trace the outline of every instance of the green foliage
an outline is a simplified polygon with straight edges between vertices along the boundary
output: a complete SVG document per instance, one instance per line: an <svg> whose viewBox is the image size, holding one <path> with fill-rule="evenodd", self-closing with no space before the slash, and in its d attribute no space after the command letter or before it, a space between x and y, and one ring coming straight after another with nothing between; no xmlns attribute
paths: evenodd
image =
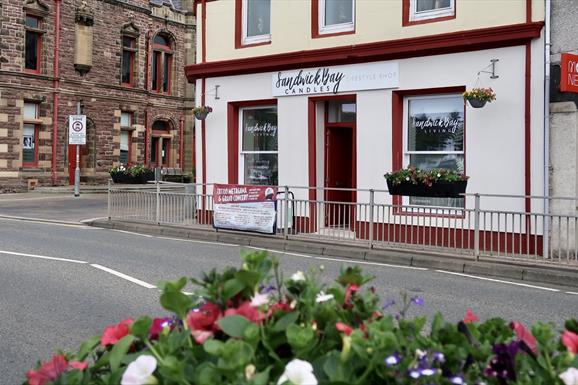
<svg viewBox="0 0 578 385"><path fill-rule="evenodd" d="M144 355L156 362L156 368L151 374L160 385L200 385L276 385L282 375L288 376L290 365L297 365L301 378L314 378L321 385L408 384L455 384L459 380L469 384L563 384L559 375L570 367L578 367L578 358L568 352L553 325L538 323L525 333L503 319L494 318L481 322L447 322L438 312L427 327L426 317L408 318L414 306L426 306L422 298L403 293L395 306L390 301L384 308L373 287L366 287L373 277L364 275L360 267L344 267L331 285L321 284L318 277L322 270L316 269L283 280L277 261L262 252L244 254L241 268L229 267L220 272L213 270L192 281L197 287L193 295L182 293L188 282L186 278L158 284L161 289L160 303L174 316L160 319L146 316L131 321L129 330L117 328L117 342L101 346L101 337L92 337L83 343L76 354L57 356L69 364L60 373L54 385L118 385L124 375L134 369L135 361ZM565 327L572 333L578 332L578 321L568 320ZM89 365L86 369L73 368L72 361L83 361ZM508 361L511 365L510 371L497 370L496 365ZM43 365L29 373L43 374ZM506 354L508 346L516 352L510 356Z"/></svg>
<svg viewBox="0 0 578 385"><path fill-rule="evenodd" d="M427 171L411 166L407 168L387 173L384 176L386 180L394 185L398 185L402 183L410 183L415 185L422 184L431 186L433 183L440 182L449 182L449 183L467 180L469 177L463 174L453 170L440 168Z"/></svg>

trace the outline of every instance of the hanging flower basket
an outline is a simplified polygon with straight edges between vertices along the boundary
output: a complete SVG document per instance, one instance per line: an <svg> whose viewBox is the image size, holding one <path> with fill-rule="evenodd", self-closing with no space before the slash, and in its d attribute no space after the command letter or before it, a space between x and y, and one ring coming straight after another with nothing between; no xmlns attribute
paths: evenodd
<svg viewBox="0 0 578 385"><path fill-rule="evenodd" d="M467 100L471 107L476 108L481 108L485 106L489 102L496 100L496 95L492 89L493 88L474 88L463 93L464 100Z"/></svg>
<svg viewBox="0 0 578 385"><path fill-rule="evenodd" d="M402 169L395 172L384 174L390 195L416 196L423 197L441 197L458 198L466 192L467 182L468 177L455 171L446 169L436 169L429 171L423 171L413 167L406 169Z"/></svg>
<svg viewBox="0 0 578 385"><path fill-rule="evenodd" d="M193 108L193 113L196 119L200 120L204 120L212 110L212 107L208 106L201 106Z"/></svg>

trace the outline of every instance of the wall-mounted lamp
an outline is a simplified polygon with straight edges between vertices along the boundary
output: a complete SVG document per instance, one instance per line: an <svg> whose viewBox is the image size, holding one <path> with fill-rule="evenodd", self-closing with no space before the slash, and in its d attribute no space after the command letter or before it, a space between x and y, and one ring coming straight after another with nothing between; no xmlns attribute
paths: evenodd
<svg viewBox="0 0 578 385"><path fill-rule="evenodd" d="M220 85L215 85L212 89L208 91L201 95L214 95L214 99L217 100L221 99L220 98L218 95L218 92Z"/></svg>

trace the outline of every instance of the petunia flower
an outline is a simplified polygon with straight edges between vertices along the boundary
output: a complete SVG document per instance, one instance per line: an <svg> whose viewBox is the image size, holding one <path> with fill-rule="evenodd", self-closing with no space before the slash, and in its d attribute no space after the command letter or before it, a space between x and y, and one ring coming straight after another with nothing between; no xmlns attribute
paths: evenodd
<svg viewBox="0 0 578 385"><path fill-rule="evenodd" d="M385 363L387 367L391 367L396 365L401 361L400 357L398 353L394 353L394 354L389 356L384 359L384 363Z"/></svg>
<svg viewBox="0 0 578 385"><path fill-rule="evenodd" d="M294 359L287 364L283 373L278 380L277 385L281 385L287 383L287 382L292 385L317 385L318 381L313 372L313 366L309 362L297 359Z"/></svg>
<svg viewBox="0 0 578 385"><path fill-rule="evenodd" d="M351 306L351 296L359 290L359 286L355 284L351 284L347 286L345 295L344 304L346 306Z"/></svg>
<svg viewBox="0 0 578 385"><path fill-rule="evenodd" d="M259 293L255 293L254 297L251 298L251 306L254 307L260 307L269 303L270 297L268 293L262 293L264 294Z"/></svg>
<svg viewBox="0 0 578 385"><path fill-rule="evenodd" d="M465 383L463 377L459 376L454 376L449 378L450 383L456 385L465 385Z"/></svg>
<svg viewBox="0 0 578 385"><path fill-rule="evenodd" d="M352 333L353 329L352 327L342 322L337 322L336 325L336 329L341 332L345 333L346 336L348 336Z"/></svg>
<svg viewBox="0 0 578 385"><path fill-rule="evenodd" d="M74 369L78 370L83 371L88 367L88 363L85 361L71 361L70 363L69 361L69 366Z"/></svg>
<svg viewBox="0 0 578 385"><path fill-rule="evenodd" d="M531 332L526 329L524 325L518 322L514 321L510 323L510 327L514 330L518 339L526 344L530 348L532 352L537 353L538 351L537 346L537 342L535 338L531 333Z"/></svg>
<svg viewBox="0 0 578 385"><path fill-rule="evenodd" d="M122 377L121 381L121 385L151 385L158 384L157 379L153 375L154 372L157 366L157 360L152 356L146 355L142 355L129 364Z"/></svg>
<svg viewBox="0 0 578 385"><path fill-rule="evenodd" d="M245 301L236 308L230 308L225 311L225 316L231 315L235 314L240 315L246 318L251 322L259 324L268 317L268 313L264 313L259 311L258 309L251 305L251 301Z"/></svg>
<svg viewBox="0 0 578 385"><path fill-rule="evenodd" d="M302 271L298 271L292 275L290 279L295 282L305 281L307 279Z"/></svg>
<svg viewBox="0 0 578 385"><path fill-rule="evenodd" d="M559 375L559 378L563 381L565 385L578 385L578 369L571 367L566 370Z"/></svg>
<svg viewBox="0 0 578 385"><path fill-rule="evenodd" d="M114 345L120 340L124 337L129 334L130 328L134 320L129 318L125 320L120 321L118 324L110 325L106 327L101 338L101 345L103 346Z"/></svg>
<svg viewBox="0 0 578 385"><path fill-rule="evenodd" d="M471 308L468 308L464 317L463 322L466 323L478 322L480 319L476 316Z"/></svg>
<svg viewBox="0 0 578 385"><path fill-rule="evenodd" d="M30 370L26 373L29 385L44 385L50 382L56 381L60 376L63 373L68 369L68 363L63 355L54 355L51 360L42 364L39 369L35 370Z"/></svg>
<svg viewBox="0 0 578 385"><path fill-rule="evenodd" d="M316 298L316 302L318 303L322 303L330 300L334 298L333 294L326 294L325 292L321 291L317 294Z"/></svg>
<svg viewBox="0 0 578 385"><path fill-rule="evenodd" d="M222 314L218 306L210 302L208 302L200 308L191 310L187 315L186 320L187 324L191 330L191 334L197 343L202 344L215 333L214 332L219 330L217 321L221 318Z"/></svg>
<svg viewBox="0 0 578 385"><path fill-rule="evenodd" d="M411 298L411 303L415 305L420 306L424 305L424 299L421 297L419 296L415 296Z"/></svg>
<svg viewBox="0 0 578 385"><path fill-rule="evenodd" d="M561 338L562 343L565 345L568 350L569 351L577 355L578 351L578 335L570 331L566 330L563 334Z"/></svg>

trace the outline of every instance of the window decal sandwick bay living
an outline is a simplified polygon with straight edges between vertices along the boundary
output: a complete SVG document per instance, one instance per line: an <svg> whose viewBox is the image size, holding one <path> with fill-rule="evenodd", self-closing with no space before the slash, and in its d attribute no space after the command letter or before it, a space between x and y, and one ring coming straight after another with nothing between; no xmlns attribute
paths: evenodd
<svg viewBox="0 0 578 385"><path fill-rule="evenodd" d="M399 66L397 62L378 62L373 63L328 67L321 67L288 71L280 71L272 75L272 96L287 96L334 93L353 91L382 89L395 88L399 87Z"/></svg>

